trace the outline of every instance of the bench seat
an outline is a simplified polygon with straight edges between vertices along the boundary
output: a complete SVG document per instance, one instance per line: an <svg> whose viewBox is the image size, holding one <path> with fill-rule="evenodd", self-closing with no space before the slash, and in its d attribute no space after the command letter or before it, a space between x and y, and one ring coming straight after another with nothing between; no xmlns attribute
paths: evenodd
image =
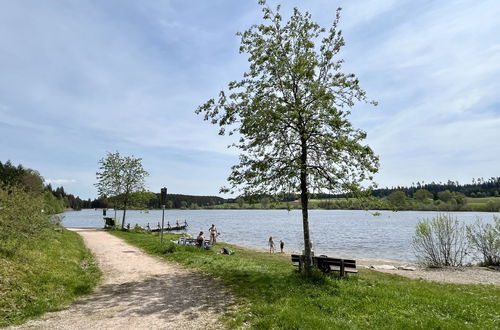
<svg viewBox="0 0 500 330"><path fill-rule="evenodd" d="M328 272L332 271L339 272L342 277L347 273L358 273L358 270L356 268L356 261L351 259L332 258L322 255L320 256L313 256L313 264L319 269L324 272ZM291 255L291 261L294 266L302 267L302 259L305 257L302 255Z"/></svg>

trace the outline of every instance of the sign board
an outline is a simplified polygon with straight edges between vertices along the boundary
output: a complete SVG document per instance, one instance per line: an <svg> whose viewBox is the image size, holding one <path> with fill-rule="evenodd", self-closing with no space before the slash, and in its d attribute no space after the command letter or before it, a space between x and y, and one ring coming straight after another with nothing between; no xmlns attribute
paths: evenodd
<svg viewBox="0 0 500 330"><path fill-rule="evenodd" d="M167 188L163 187L165 188L161 188L160 205L166 205L167 189Z"/></svg>

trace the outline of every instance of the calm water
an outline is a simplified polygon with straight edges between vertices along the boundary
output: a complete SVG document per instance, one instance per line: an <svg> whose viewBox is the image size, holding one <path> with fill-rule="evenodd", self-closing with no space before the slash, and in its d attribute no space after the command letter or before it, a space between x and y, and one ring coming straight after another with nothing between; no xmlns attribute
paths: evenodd
<svg viewBox="0 0 500 330"><path fill-rule="evenodd" d="M315 254L325 254L330 256L403 261L415 261L411 243L417 221L435 216L437 212L399 211L380 211L381 216L373 216L371 211L329 210L310 210L310 228ZM288 210L165 210L165 226L168 220L172 224L186 220L189 225L187 232L195 237L199 231L207 232L211 224L215 223L220 233L219 241L252 248L267 248L267 239L272 235L277 247L280 239L285 242L285 250L289 252L298 252L303 250L302 222L300 210L286 211ZM65 211L63 223L66 227L103 227L102 210ZM145 227L148 222L153 229L161 219L161 210L155 210L148 213L140 211L127 211L126 222L134 226L136 223ZM473 223L478 216L488 222L492 222L494 213L452 212L453 216L466 223ZM114 211L108 209L108 216L114 216ZM117 211L117 217L121 220L122 211Z"/></svg>

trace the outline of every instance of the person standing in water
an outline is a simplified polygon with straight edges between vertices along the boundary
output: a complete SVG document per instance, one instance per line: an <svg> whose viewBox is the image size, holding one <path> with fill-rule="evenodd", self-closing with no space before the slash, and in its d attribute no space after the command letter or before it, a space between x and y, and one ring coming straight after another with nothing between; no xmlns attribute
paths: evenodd
<svg viewBox="0 0 500 330"><path fill-rule="evenodd" d="M269 252L271 253L275 253L275 247L274 242L272 236L269 239L268 243L269 247Z"/></svg>
<svg viewBox="0 0 500 330"><path fill-rule="evenodd" d="M218 232L215 226L215 224L211 224L213 225L209 228L210 238L209 242L212 246L213 245L216 243L216 239L218 235Z"/></svg>

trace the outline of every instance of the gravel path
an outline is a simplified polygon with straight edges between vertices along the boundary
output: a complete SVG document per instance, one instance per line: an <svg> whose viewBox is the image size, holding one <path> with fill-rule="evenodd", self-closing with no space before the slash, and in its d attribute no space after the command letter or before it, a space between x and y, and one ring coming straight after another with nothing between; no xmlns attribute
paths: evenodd
<svg viewBox="0 0 500 330"><path fill-rule="evenodd" d="M216 319L234 301L221 284L215 280L186 269L178 265L149 256L118 238L98 229L72 229L80 234L88 247L94 254L103 274L103 280L94 293L74 303L64 310L45 314L40 320L33 320L12 329L179 329L220 329L225 327Z"/></svg>

